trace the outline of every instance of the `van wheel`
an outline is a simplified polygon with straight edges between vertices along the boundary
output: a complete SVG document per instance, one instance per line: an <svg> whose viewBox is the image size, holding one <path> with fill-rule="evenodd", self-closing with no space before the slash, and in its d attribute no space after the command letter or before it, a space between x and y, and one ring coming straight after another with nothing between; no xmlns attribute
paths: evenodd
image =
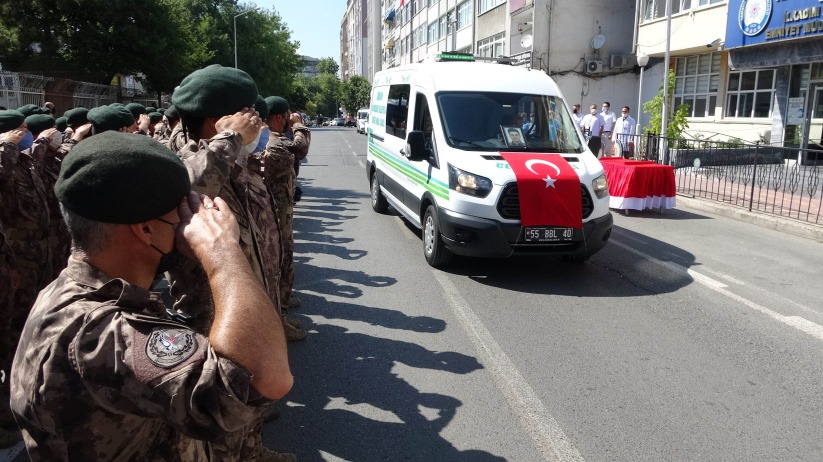
<svg viewBox="0 0 823 462"><path fill-rule="evenodd" d="M433 205L429 205L425 213L423 223L423 233L424 255L428 264L434 267L446 266L451 260L453 255L446 247L442 240L440 229L435 207Z"/></svg>
<svg viewBox="0 0 823 462"><path fill-rule="evenodd" d="M371 191L371 203L372 207L375 212L383 214L387 212L388 208L388 203L385 197L381 192L379 182L377 178L376 170L372 173L370 185Z"/></svg>

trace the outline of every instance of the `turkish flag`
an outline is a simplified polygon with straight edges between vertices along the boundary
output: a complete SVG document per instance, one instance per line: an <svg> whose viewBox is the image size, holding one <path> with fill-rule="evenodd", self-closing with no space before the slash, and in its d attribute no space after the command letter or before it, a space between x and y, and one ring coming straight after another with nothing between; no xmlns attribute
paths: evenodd
<svg viewBox="0 0 823 462"><path fill-rule="evenodd" d="M507 161L515 174L517 180L521 222L521 226L555 226L582 229L582 204L580 179L576 172L560 154L547 154L523 152L500 152L501 156Z"/></svg>

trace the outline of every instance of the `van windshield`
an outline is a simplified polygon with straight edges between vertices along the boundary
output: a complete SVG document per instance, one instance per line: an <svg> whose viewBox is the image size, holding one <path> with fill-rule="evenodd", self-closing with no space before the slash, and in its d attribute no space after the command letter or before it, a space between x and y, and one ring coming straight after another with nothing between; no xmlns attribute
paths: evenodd
<svg viewBox="0 0 823 462"><path fill-rule="evenodd" d="M465 150L496 151L502 150L571 153L582 153L584 149L572 119L563 100L555 96L491 92L442 92L436 94L446 140L450 146Z"/></svg>
<svg viewBox="0 0 823 462"><path fill-rule="evenodd" d="M362 110L358 112L358 119L364 120L368 119L368 111L366 111Z"/></svg>

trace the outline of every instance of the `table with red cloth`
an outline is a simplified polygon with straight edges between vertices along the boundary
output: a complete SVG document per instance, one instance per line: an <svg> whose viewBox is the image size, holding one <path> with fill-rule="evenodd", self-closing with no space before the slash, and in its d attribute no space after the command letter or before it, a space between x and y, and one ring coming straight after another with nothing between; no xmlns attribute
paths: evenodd
<svg viewBox="0 0 823 462"><path fill-rule="evenodd" d="M657 164L651 161L641 161L607 157L600 160L605 172L608 182L610 198L610 208L625 210L664 209L674 208L676 204L676 190L673 166Z"/></svg>

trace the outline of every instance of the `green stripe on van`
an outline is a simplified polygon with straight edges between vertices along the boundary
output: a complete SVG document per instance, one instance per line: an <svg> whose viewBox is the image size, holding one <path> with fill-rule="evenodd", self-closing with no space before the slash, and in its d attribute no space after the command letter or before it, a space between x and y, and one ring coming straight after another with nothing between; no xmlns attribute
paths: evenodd
<svg viewBox="0 0 823 462"><path fill-rule="evenodd" d="M403 162L370 142L369 147L370 153L381 160L388 166L400 174L410 179L423 187L435 195L446 200L449 200L449 190L447 185L433 178L429 178L426 174Z"/></svg>

